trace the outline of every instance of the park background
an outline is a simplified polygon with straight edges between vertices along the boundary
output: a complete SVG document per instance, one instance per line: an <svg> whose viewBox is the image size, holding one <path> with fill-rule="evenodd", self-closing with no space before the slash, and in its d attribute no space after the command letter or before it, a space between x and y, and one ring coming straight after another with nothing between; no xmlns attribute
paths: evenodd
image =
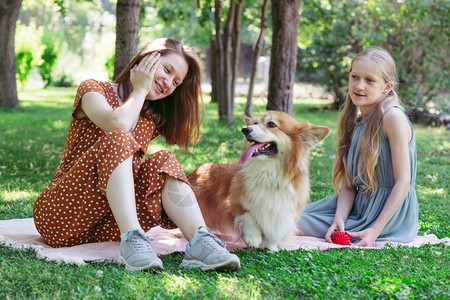
<svg viewBox="0 0 450 300"><path fill-rule="evenodd" d="M261 113L271 104L289 110L298 120L331 127L331 135L311 153L312 202L333 193L331 177L338 108L345 96L346 76L351 59L358 51L369 46L383 46L391 52L397 62L400 79L399 92L414 123L419 155L416 187L420 208L420 234L436 234L438 238L449 237L450 204L448 197L450 138L447 130L449 107L449 59L448 52L450 1L399 1L322 0L318 1L173 1L118 1L138 5L136 49L155 38L169 37L183 41L197 50L204 62L204 94L208 124L202 129L203 137L193 152L182 152L158 139L150 146L149 153L166 147L174 152L188 173L204 162L236 162L242 145L241 129L245 115ZM165 270L159 273L128 273L116 265L104 263L90 264L86 266L60 265L36 259L31 251L16 251L0 245L0 297L12 298L326 298L449 298L449 251L446 245L430 245L419 248L389 248L377 251L350 249L331 251L282 251L273 255L264 250L238 251L243 267L238 274L204 273L177 269L182 254L169 255L163 259ZM116 70L116 15L122 12L115 1L25 0L21 2L15 29L14 58L17 68L14 74L18 102L9 106L1 95L1 103L14 108L0 108L0 220L31 217L33 201L50 181L58 165L66 137L77 84L87 78L110 80ZM214 67L214 47L217 43L217 29L224 34L231 7L238 12L240 23L239 46L229 46L229 59L239 51L233 78L226 77L223 81L231 81L234 91L224 93L234 96L214 101ZM298 5L298 20L281 18L288 22L277 27L294 29L295 50L272 57L276 35L273 3L280 5ZM270 63L275 62L289 69L293 61L288 80L291 85L282 89L278 83L283 79L269 74ZM260 35L264 38L260 46L253 94L249 95L254 54ZM6 1L0 1L1 10ZM3 9L0 19L5 17Z"/></svg>

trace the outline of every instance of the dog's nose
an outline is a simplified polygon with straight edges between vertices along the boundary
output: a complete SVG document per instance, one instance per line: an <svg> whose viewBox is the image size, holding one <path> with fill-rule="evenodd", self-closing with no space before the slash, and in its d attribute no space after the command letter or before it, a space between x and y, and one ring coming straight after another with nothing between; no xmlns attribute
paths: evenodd
<svg viewBox="0 0 450 300"><path fill-rule="evenodd" d="M242 133L246 136L251 133L252 129L251 127L243 127L241 131L242 131Z"/></svg>

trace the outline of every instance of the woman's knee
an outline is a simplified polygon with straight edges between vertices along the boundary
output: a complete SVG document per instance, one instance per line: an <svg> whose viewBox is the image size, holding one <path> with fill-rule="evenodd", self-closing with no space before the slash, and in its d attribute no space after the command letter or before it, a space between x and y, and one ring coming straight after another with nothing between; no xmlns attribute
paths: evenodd
<svg viewBox="0 0 450 300"><path fill-rule="evenodd" d="M183 181L167 175L162 190L162 201L164 202L168 201L176 206L187 207L194 205L196 203L196 199L192 189L188 184Z"/></svg>

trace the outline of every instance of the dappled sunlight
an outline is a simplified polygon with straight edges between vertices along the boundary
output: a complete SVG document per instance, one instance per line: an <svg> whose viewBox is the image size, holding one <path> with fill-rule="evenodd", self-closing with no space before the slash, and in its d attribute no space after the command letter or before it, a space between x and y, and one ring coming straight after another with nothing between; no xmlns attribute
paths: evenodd
<svg viewBox="0 0 450 300"><path fill-rule="evenodd" d="M426 127L420 124L413 124L417 143L417 149L419 153L424 152L421 154L428 154L440 156L448 155L450 147L450 136L448 133L447 129L443 126L436 128L430 127ZM442 151L444 153L438 153Z"/></svg>
<svg viewBox="0 0 450 300"><path fill-rule="evenodd" d="M418 229L419 227L419 232L423 232L429 234L435 234L436 232L439 228L439 220L435 219L431 219L433 220L426 220L428 221L420 220L419 219Z"/></svg>
<svg viewBox="0 0 450 300"><path fill-rule="evenodd" d="M184 295L188 291L190 293L194 293L200 289L203 284L197 279L192 278L185 275L184 276L173 274L165 274L160 280L162 284L168 292L180 297Z"/></svg>
<svg viewBox="0 0 450 300"><path fill-rule="evenodd" d="M260 289L258 287L258 281L256 280L246 283L246 285L242 285L240 279L236 277L226 277L219 273L216 283L217 288L217 292L218 292L225 296L231 297L251 299L255 299L260 297L261 295ZM249 279L255 279L252 275Z"/></svg>
<svg viewBox="0 0 450 300"><path fill-rule="evenodd" d="M66 121L58 120L54 120L56 121L51 121L50 123L53 128L58 129L66 129L68 126Z"/></svg>
<svg viewBox="0 0 450 300"><path fill-rule="evenodd" d="M387 278L380 280L376 282L372 285L372 289L378 292L378 296L382 296L380 294L390 297L398 298L402 299L411 297L411 288L400 279L401 278L393 277L391 278Z"/></svg>
<svg viewBox="0 0 450 300"><path fill-rule="evenodd" d="M64 102L73 101L76 94L76 87L65 88L61 87L49 87L44 89L26 89L18 92L18 96L21 101L28 101L51 102L59 102L64 100Z"/></svg>
<svg viewBox="0 0 450 300"><path fill-rule="evenodd" d="M162 285L163 285L167 292L178 297L184 298L185 297L190 298L194 295L204 293L206 289L213 293L219 298L227 297L253 299L260 297L260 293L257 280L255 280L255 284L247 283L243 286L238 277L230 277L225 274L217 273L216 275L201 279L194 278L186 274L182 275L172 274L161 274L164 276L159 279Z"/></svg>
<svg viewBox="0 0 450 300"><path fill-rule="evenodd" d="M19 190L15 190L9 191L5 190L0 192L0 220L11 219L19 218L18 219L31 217L32 215L34 200L38 197L38 193L34 191Z"/></svg>
<svg viewBox="0 0 450 300"><path fill-rule="evenodd" d="M446 192L443 188L437 187L434 185L423 185L417 188L417 192L421 192L419 193L426 198L433 198L433 196L445 197L446 196Z"/></svg>
<svg viewBox="0 0 450 300"><path fill-rule="evenodd" d="M11 191L7 191L5 190L0 193L1 200L7 202L33 198L33 199L38 197L39 195L37 192L33 191L19 191L21 190L15 191L17 190Z"/></svg>

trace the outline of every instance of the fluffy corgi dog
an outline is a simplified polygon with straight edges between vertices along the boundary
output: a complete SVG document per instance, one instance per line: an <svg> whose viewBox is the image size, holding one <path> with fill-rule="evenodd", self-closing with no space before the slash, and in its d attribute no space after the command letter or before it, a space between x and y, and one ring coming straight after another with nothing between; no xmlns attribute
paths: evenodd
<svg viewBox="0 0 450 300"><path fill-rule="evenodd" d="M206 223L213 230L224 233L238 233L249 247L268 248L273 251L277 251L282 248L283 242L289 239L296 229L296 223L309 199L310 190L309 171L309 150L326 137L330 130L326 127L313 125L307 122L299 122L284 112L268 111L255 118L245 118L246 126L241 129L246 141L243 152L239 162L228 164L206 164L201 166L188 176Z"/></svg>

